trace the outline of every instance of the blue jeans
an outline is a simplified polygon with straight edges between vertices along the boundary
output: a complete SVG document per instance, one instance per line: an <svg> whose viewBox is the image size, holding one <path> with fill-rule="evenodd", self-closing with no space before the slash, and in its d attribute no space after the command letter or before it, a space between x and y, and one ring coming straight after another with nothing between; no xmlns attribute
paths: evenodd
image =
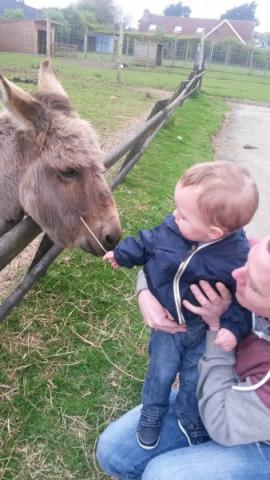
<svg viewBox="0 0 270 480"><path fill-rule="evenodd" d="M150 361L144 384L142 401L143 405L143 415L154 421L163 418L168 409L171 386L175 379L177 373L180 373L180 387L175 406L176 410L176 415L187 432L190 439L191 443L201 443L201 436L206 434L205 430L201 422L198 409L198 404L196 396L196 390L198 378L198 362L205 350L205 337L200 338L201 331L197 332L195 329L191 329L188 336L184 333L171 334L158 331L152 331L149 346Z"/></svg>
<svg viewBox="0 0 270 480"><path fill-rule="evenodd" d="M186 480L242 480L270 480L270 446L260 443L256 443L231 447L224 447L212 441L189 447L186 438L179 429L174 412L175 395L172 395L169 409L163 420L162 433L159 445L153 450L144 450L137 443L135 433L140 414L141 406L137 407L130 411L108 426L99 439L97 449L97 457L100 467L108 474L123 480Z"/></svg>

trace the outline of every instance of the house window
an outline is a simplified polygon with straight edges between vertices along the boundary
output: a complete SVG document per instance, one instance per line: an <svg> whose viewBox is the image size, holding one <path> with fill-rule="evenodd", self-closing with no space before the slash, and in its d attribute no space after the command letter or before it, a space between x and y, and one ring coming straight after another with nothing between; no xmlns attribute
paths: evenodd
<svg viewBox="0 0 270 480"><path fill-rule="evenodd" d="M157 29L157 25L153 24L150 24L149 27L149 31L155 31Z"/></svg>
<svg viewBox="0 0 270 480"><path fill-rule="evenodd" d="M202 27L200 27L196 29L196 34L202 34L203 33L205 29Z"/></svg>
<svg viewBox="0 0 270 480"><path fill-rule="evenodd" d="M174 33L181 33L182 30L182 26L175 26L174 31Z"/></svg>

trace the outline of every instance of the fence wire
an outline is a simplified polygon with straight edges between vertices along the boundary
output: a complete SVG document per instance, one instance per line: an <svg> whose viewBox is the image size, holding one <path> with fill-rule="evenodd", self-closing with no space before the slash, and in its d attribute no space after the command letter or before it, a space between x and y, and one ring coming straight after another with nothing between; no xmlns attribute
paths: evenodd
<svg viewBox="0 0 270 480"><path fill-rule="evenodd" d="M141 66L151 68L156 66L192 68L196 58L196 54L200 38L173 38L162 37L152 38L142 35L125 32L123 41L122 58L123 67L130 67L135 68ZM221 70L229 70L247 73L254 72L265 75L270 74L270 48L259 48L254 45L242 45L239 41L231 39L221 42L213 42L207 39L205 43L205 59L207 68ZM119 36L117 31L109 34L101 32L91 32L85 35L65 32L62 27L57 27L55 34L55 43L52 47L52 55L57 56L76 57L80 60L86 60L113 66L117 63L118 42ZM156 61L159 55L160 61Z"/></svg>

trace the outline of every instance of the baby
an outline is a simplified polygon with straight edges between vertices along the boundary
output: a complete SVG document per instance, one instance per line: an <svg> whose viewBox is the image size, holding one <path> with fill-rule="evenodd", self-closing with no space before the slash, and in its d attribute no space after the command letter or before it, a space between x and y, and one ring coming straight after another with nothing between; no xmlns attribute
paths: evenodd
<svg viewBox="0 0 270 480"><path fill-rule="evenodd" d="M159 331L152 331L149 347L150 361L143 389L143 406L137 432L137 439L140 446L146 449L155 448L159 442L162 419L168 408L170 391L176 375L180 373L180 386L176 404L176 412L180 429L185 433L190 444L199 443L207 436L199 416L196 396L197 372L197 364L204 351L206 325L199 317L183 307L183 299L196 304L190 285L204 279L215 286L216 282L223 282L230 290L234 299L227 311L223 314L216 342L223 350L228 351L234 348L239 340L245 337L251 330L251 314L238 304L234 296L235 290L235 282L231 275L232 271L245 263L249 248L247 239L241 227L249 223L258 206L258 190L247 170L231 162L220 161L197 164L188 169L177 183L175 190L175 210L158 226L150 230L141 230L137 238L130 237L119 243L115 250L105 254L104 259L115 268L122 266L130 268L136 265L144 265L144 271L149 289L158 300L170 313L176 322L187 325L186 332L171 334Z"/></svg>

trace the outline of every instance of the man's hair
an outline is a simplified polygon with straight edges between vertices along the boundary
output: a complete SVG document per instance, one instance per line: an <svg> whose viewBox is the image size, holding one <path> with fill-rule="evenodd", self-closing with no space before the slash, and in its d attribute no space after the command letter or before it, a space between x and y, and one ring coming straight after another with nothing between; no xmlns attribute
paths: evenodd
<svg viewBox="0 0 270 480"><path fill-rule="evenodd" d="M180 179L179 183L182 187L193 186L202 187L198 199L198 207L205 221L212 225L232 231L249 223L255 212L258 206L259 196L257 187L250 175L247 169L232 162L226 161L211 162L199 163L189 168Z"/></svg>
<svg viewBox="0 0 270 480"><path fill-rule="evenodd" d="M267 249L267 251L270 255L270 238L267 243L267 247L266 245Z"/></svg>

